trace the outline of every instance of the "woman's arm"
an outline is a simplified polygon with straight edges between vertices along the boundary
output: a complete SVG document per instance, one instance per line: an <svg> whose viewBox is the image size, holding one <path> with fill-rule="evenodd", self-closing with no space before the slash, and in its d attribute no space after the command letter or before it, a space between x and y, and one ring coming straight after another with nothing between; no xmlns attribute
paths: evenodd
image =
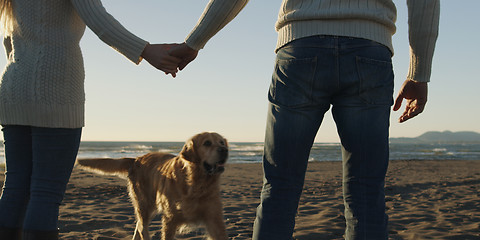
<svg viewBox="0 0 480 240"><path fill-rule="evenodd" d="M151 65L160 70L175 77L180 59L169 55L168 51L173 46L170 44L151 44L135 35L122 26L118 21L105 10L100 0L71 0L72 3L80 16L88 27L104 42L116 50L136 64L139 64L144 57Z"/></svg>
<svg viewBox="0 0 480 240"><path fill-rule="evenodd" d="M139 64L142 59L141 55L148 42L136 36L125 28L112 16L104 8L100 0L71 0L72 3L79 15L85 23L101 40L116 50L136 64Z"/></svg>

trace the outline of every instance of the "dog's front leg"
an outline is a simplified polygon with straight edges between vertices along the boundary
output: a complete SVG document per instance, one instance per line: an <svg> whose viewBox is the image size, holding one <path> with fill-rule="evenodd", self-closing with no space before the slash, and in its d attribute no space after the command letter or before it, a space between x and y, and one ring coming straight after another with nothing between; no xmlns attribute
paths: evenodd
<svg viewBox="0 0 480 240"><path fill-rule="evenodd" d="M178 220L173 217L166 217L165 215L163 216L162 217L162 240L173 240L175 236L178 226L179 228L179 224Z"/></svg>
<svg viewBox="0 0 480 240"><path fill-rule="evenodd" d="M148 231L148 224L146 227L145 224L144 225L143 221L137 221L136 228L134 233L133 240L149 240L151 239Z"/></svg>
<svg viewBox="0 0 480 240"><path fill-rule="evenodd" d="M205 220L206 227L207 231L210 236L211 239L216 240L226 240L228 239L226 231L225 223L224 222L222 209L215 209L208 214L206 219Z"/></svg>

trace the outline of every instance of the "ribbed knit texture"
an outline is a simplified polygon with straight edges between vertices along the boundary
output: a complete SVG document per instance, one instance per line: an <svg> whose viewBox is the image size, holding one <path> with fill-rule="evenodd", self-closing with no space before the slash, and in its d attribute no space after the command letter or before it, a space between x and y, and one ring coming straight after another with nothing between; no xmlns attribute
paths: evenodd
<svg viewBox="0 0 480 240"><path fill-rule="evenodd" d="M202 16L196 26L194 31L192 31L185 41L188 46L196 50L202 49L210 38L216 34L219 31L239 13L247 3L249 0L211 0L207 6Z"/></svg>
<svg viewBox="0 0 480 240"><path fill-rule="evenodd" d="M354 37L368 39L378 42L388 47L393 52L391 37L395 33L396 9L393 2L384 0L311 0L285 0L282 4L276 26L279 35L277 43L277 49L290 42L296 39L316 35L325 35Z"/></svg>
<svg viewBox="0 0 480 240"><path fill-rule="evenodd" d="M439 26L440 4L440 0L424 0L420 1L416 0L407 0L408 7L409 29L410 53L410 64L407 79L422 82L429 82L430 80L433 55L437 38L439 33Z"/></svg>
<svg viewBox="0 0 480 240"><path fill-rule="evenodd" d="M3 40L7 55L7 63L2 78L0 88L0 125L24 125L41 127L64 128L78 128L84 126L84 105L85 101L84 86L84 71L83 60L79 43L85 31L85 23L106 43L114 48L133 62L138 64L141 59L141 54L147 42L137 37L125 29L111 16L106 12L99 0L14 0L14 12L17 22L12 33Z"/></svg>
<svg viewBox="0 0 480 240"><path fill-rule="evenodd" d="M393 55L394 49L392 43L392 37L396 30L395 24L396 18L396 8L392 0L283 0L276 25L278 36L276 50L296 39L317 35L327 35L353 37L373 40L388 47ZM408 79L417 81L426 82L430 79L432 61L435 44L438 33L439 0L407 0L409 11L409 20L411 52L411 61ZM187 45L197 50L205 46L206 42L233 18L246 4L247 0L211 0L198 23L186 40Z"/></svg>

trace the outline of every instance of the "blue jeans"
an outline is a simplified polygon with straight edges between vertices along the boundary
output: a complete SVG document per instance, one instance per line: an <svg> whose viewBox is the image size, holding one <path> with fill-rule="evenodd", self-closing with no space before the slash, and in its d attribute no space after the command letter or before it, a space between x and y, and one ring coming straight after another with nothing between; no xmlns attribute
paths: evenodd
<svg viewBox="0 0 480 240"><path fill-rule="evenodd" d="M3 127L6 163L5 181L0 202L0 226L20 229L49 231L57 229L59 207L62 200L74 165L80 142L81 134L81 128L73 129L42 128L38 127L8 125Z"/></svg>
<svg viewBox="0 0 480 240"><path fill-rule="evenodd" d="M388 218L385 212L384 182L389 158L389 147L388 143L390 108L393 103L393 70L391 60L391 53L388 48L370 40L329 36L314 36L296 40L281 48L277 53L276 63L269 92L269 107L267 121L263 162L264 181L253 232L253 240L283 240L292 239L298 205L303 186L310 150L325 113L332 106L332 112L341 141L343 164L343 188L346 224L345 239L387 239L387 226Z"/></svg>

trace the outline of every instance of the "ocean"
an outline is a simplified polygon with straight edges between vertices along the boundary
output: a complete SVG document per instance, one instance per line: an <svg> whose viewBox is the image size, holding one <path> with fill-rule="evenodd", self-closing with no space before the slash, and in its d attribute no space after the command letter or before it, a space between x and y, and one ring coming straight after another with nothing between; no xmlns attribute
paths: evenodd
<svg viewBox="0 0 480 240"><path fill-rule="evenodd" d="M390 160L480 160L480 143L396 143L390 143ZM78 158L96 158L107 157L111 158L134 157L140 156L153 151L160 151L175 154L179 153L184 143L182 142L82 142L79 151ZM262 161L263 143L250 143L234 142L229 144L230 148L230 152L229 163L257 163ZM315 143L311 151L309 161L341 161L341 147L339 143ZM0 145L0 163L5 163L5 157L3 145Z"/></svg>

